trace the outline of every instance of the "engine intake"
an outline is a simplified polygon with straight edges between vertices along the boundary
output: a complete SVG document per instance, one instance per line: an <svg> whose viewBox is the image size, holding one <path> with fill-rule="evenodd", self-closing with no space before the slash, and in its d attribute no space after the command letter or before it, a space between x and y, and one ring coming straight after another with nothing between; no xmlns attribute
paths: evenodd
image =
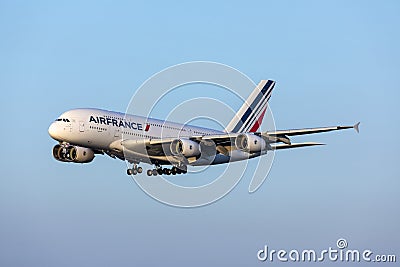
<svg viewBox="0 0 400 267"><path fill-rule="evenodd" d="M237 148L243 151L251 153L259 152L266 149L267 145L265 140L262 138L256 135L252 134L241 134L236 137L235 144Z"/></svg>
<svg viewBox="0 0 400 267"><path fill-rule="evenodd" d="M200 147L198 143L187 139L176 139L171 142L170 146L170 150L172 154L176 156L180 156L191 157L200 155Z"/></svg>
<svg viewBox="0 0 400 267"><path fill-rule="evenodd" d="M56 160L64 162L85 163L91 162L94 158L95 156L93 150L87 148L76 146L69 146L55 145L53 148L53 156Z"/></svg>

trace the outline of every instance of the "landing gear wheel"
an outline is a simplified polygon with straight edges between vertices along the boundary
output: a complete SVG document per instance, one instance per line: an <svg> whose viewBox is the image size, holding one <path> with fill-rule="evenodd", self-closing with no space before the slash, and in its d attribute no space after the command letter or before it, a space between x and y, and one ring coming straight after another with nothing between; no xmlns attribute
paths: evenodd
<svg viewBox="0 0 400 267"><path fill-rule="evenodd" d="M127 169L127 174L130 175L137 175L138 173L142 173L143 169L142 167L138 167L137 164L138 163L133 163L133 165L131 169Z"/></svg>
<svg viewBox="0 0 400 267"><path fill-rule="evenodd" d="M166 169L166 175L171 175L171 170L170 169Z"/></svg>
<svg viewBox="0 0 400 267"><path fill-rule="evenodd" d="M187 166L185 165L180 165L178 168L179 172L178 173L186 174L187 172Z"/></svg>
<svg viewBox="0 0 400 267"><path fill-rule="evenodd" d="M148 171L147 169L147 174L148 176L152 176L153 172L150 168Z"/></svg>
<svg viewBox="0 0 400 267"><path fill-rule="evenodd" d="M157 169L153 169L152 171L152 175L155 176L157 176L158 172Z"/></svg>

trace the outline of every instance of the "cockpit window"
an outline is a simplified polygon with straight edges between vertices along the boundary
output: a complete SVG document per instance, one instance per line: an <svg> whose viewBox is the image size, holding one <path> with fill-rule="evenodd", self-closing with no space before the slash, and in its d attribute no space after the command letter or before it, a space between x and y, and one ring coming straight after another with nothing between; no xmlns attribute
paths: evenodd
<svg viewBox="0 0 400 267"><path fill-rule="evenodd" d="M57 121L70 122L70 120L68 119L63 118L59 118L54 121Z"/></svg>

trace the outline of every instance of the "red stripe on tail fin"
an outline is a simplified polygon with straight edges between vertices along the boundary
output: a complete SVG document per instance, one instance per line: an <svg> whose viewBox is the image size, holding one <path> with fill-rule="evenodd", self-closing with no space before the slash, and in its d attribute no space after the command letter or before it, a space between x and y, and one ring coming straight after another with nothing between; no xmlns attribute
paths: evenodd
<svg viewBox="0 0 400 267"><path fill-rule="evenodd" d="M263 112L262 112L260 116L253 126L251 127L250 132L256 132L259 128L261 124L266 111L266 107Z"/></svg>

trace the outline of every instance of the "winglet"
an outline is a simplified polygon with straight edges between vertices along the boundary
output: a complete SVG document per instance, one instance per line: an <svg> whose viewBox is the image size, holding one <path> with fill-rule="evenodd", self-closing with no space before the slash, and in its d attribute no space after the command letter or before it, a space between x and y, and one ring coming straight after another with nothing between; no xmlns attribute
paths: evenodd
<svg viewBox="0 0 400 267"><path fill-rule="evenodd" d="M357 123L353 126L353 127L358 134L359 132L359 128L360 122L359 122Z"/></svg>

